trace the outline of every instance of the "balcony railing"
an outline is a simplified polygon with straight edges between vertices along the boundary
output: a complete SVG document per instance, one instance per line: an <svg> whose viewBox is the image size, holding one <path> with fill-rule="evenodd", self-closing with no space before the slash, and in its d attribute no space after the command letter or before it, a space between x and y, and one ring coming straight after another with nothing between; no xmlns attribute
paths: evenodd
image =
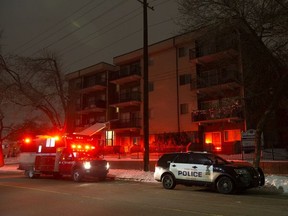
<svg viewBox="0 0 288 216"><path fill-rule="evenodd" d="M102 86L106 86L107 82L106 84L106 79L101 78L103 77L96 78L98 77L94 77L90 79L86 79L83 83L82 89L88 88L98 85Z"/></svg>
<svg viewBox="0 0 288 216"><path fill-rule="evenodd" d="M201 58L199 57L210 55L228 50L238 50L238 42L236 36L237 35L227 35L229 36L224 36L217 39L216 42L214 39L214 42L208 41L202 41L196 42L196 47L194 50L190 50L190 59Z"/></svg>
<svg viewBox="0 0 288 216"><path fill-rule="evenodd" d="M213 86L220 85L233 82L240 83L240 76L238 71L234 70L220 71L216 69L215 69L204 75L198 75L197 77L197 81L193 83L192 81L191 86L192 84L191 88L204 88ZM196 83L196 87L195 85Z"/></svg>
<svg viewBox="0 0 288 216"><path fill-rule="evenodd" d="M127 93L123 93L118 95L118 97L112 101L111 100L111 104L123 103L132 101L136 101L140 102L141 100L141 92L129 92Z"/></svg>
<svg viewBox="0 0 288 216"><path fill-rule="evenodd" d="M141 119L139 118L135 118L131 119L120 119L116 121L111 121L110 125L110 129L115 129L132 128L140 128L141 126Z"/></svg>
<svg viewBox="0 0 288 216"><path fill-rule="evenodd" d="M240 106L238 106L234 105L236 106L231 106L219 108L214 108L207 110L196 110L192 112L192 122L196 122L207 121L233 118L242 119L243 119L243 108Z"/></svg>
<svg viewBox="0 0 288 216"><path fill-rule="evenodd" d="M106 107L106 101L102 100L99 100L95 102L90 102L87 104L84 103L82 106L81 108L81 106L77 106L77 111L85 110L96 109L96 108L105 109Z"/></svg>
<svg viewBox="0 0 288 216"><path fill-rule="evenodd" d="M111 73L109 76L109 80L111 81L127 77L136 75L140 77L141 75L141 69L140 67L136 67L132 69L119 70L121 71Z"/></svg>

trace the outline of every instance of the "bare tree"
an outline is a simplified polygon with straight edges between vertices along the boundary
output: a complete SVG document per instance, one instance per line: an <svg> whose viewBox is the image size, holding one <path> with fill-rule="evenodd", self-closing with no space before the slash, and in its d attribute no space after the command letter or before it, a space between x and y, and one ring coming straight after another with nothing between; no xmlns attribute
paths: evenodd
<svg viewBox="0 0 288 216"><path fill-rule="evenodd" d="M267 49L261 52L261 58L260 64L256 61L248 66L255 69L258 73L255 78L245 77L243 83L249 86L247 89L247 98L242 99L250 101L250 107L253 112L253 105L257 104L257 108L261 107L262 109L258 109L254 116L257 123L256 132L254 166L258 167L260 162L261 146L261 135L268 120L281 103L283 96L287 95L287 90L285 90L285 86L288 80L288 48L288 4L287 0L200 0L178 0L179 6L179 10L182 15L177 24L181 25L184 32L215 25L227 20L236 18L243 21L255 34L258 39ZM245 57L255 59L255 53L251 53ZM255 49L255 45L246 43L245 46ZM270 62L264 67L262 62ZM272 54L275 60L271 61ZM267 79L263 79L265 73ZM235 25L235 30L238 28Z"/></svg>
<svg viewBox="0 0 288 216"><path fill-rule="evenodd" d="M14 56L4 57L0 55L0 65L2 69L2 73L6 73L6 82L9 86L9 91L10 101L19 106L26 107L31 107L40 112L49 119L50 122L54 129L58 131L65 131L65 124L67 105L66 88L65 86L64 75L61 70L60 60L54 55L48 52L44 52L40 57L33 58ZM30 116L33 117L33 112Z"/></svg>
<svg viewBox="0 0 288 216"><path fill-rule="evenodd" d="M178 0L180 13L183 15L178 22L184 31L196 29L215 24L220 23L227 18L236 17L243 20L254 30L256 34L272 52L281 58L285 56L287 57L287 51L288 41L287 37L288 33L288 4L287 0L204 0L200 1L196 0Z"/></svg>

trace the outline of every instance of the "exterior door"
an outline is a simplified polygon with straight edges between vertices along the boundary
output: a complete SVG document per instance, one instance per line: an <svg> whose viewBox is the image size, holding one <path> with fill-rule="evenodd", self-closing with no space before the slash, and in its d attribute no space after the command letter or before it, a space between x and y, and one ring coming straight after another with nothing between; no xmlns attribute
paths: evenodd
<svg viewBox="0 0 288 216"><path fill-rule="evenodd" d="M71 169L73 165L74 161L74 157L72 153L73 152L68 152L64 151L63 153L62 151L62 154L60 158L59 165L59 172L62 174L71 174Z"/></svg>

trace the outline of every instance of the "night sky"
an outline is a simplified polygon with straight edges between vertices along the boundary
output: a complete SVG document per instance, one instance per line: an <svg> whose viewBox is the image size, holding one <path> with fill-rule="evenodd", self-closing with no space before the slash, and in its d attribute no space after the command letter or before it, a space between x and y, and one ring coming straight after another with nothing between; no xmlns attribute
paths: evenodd
<svg viewBox="0 0 288 216"><path fill-rule="evenodd" d="M66 73L81 69L103 61L109 63L113 63L113 57L141 48L143 44L143 8L141 3L136 0L0 0L0 28L3 32L1 42L2 50L2 54L10 53L25 56L33 56L37 55L37 51L44 48L52 51L61 56L63 65ZM178 12L177 4L175 0L148 0L149 6L154 7L154 11L148 9L149 40L149 44L161 41L174 36L179 33L179 29L175 22Z"/></svg>

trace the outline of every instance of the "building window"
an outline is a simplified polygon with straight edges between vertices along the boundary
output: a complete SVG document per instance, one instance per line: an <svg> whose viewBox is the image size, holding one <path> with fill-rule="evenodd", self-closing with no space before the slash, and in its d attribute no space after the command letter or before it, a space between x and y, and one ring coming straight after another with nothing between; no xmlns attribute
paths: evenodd
<svg viewBox="0 0 288 216"><path fill-rule="evenodd" d="M180 85L190 84L192 79L191 74L182 74L184 75L180 75L179 80L180 78Z"/></svg>
<svg viewBox="0 0 288 216"><path fill-rule="evenodd" d="M149 82L148 85L148 91L150 92L154 91L154 83L153 82Z"/></svg>
<svg viewBox="0 0 288 216"><path fill-rule="evenodd" d="M222 149L221 136L221 132L208 132L204 134L205 145L205 149L213 150L217 151L221 151Z"/></svg>
<svg viewBox="0 0 288 216"><path fill-rule="evenodd" d="M187 114L188 112L188 104L180 104L180 114Z"/></svg>
<svg viewBox="0 0 288 216"><path fill-rule="evenodd" d="M113 146L114 136L114 131L106 131L106 145L109 146Z"/></svg>
<svg viewBox="0 0 288 216"><path fill-rule="evenodd" d="M234 130L225 130L224 133L224 141L227 142L241 141L241 131L238 129Z"/></svg>
<svg viewBox="0 0 288 216"><path fill-rule="evenodd" d="M178 50L178 56L179 58L182 57L186 56L187 52L186 48L184 47L180 47Z"/></svg>

